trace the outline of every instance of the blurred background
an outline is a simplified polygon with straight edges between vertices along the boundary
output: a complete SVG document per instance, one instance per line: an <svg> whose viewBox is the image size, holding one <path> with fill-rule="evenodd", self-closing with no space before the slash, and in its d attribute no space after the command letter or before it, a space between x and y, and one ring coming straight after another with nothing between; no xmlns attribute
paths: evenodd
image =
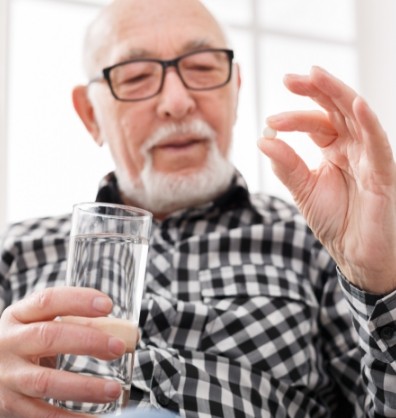
<svg viewBox="0 0 396 418"><path fill-rule="evenodd" d="M94 200L99 180L113 168L107 148L97 148L74 112L71 101L71 92L73 85L86 82L81 66L81 46L85 29L100 7L110 0L0 0L0 227L21 219L69 212L75 202ZM242 85L238 120L235 131L232 159L245 177L252 191L263 191L289 199L288 193L272 173L269 161L260 155L255 143L264 126L266 115L286 110L316 108L308 99L294 97L284 89L282 81L284 74L289 72L308 73L312 65L323 66L362 93L379 116L395 148L396 144L396 24L396 0L204 0L204 2L226 26L242 72ZM320 163L320 154L304 135L292 134L285 137L312 167Z"/></svg>

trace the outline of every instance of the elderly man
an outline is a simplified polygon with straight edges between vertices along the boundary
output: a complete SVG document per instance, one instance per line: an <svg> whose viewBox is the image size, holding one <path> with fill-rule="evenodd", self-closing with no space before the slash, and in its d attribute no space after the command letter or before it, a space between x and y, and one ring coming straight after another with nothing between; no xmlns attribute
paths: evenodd
<svg viewBox="0 0 396 418"><path fill-rule="evenodd" d="M323 112L291 112L270 117L266 122L274 131L305 131L323 151L323 163L314 172L280 139L262 138L258 146L271 159L276 173L291 191L301 212L273 197L250 195L243 179L227 160L236 113L240 77L221 27L198 0L115 0L101 12L87 33L84 59L90 82L73 90L74 108L98 145L108 143L117 169L102 181L97 200L139 206L155 213L141 319L141 340L136 348L130 406L164 408L188 417L327 417L396 416L395 371L396 266L394 262L396 243L395 165L387 138L372 111L354 91L321 69L315 68L306 76L288 75L284 81L291 92L310 97L323 107ZM70 216L30 220L11 226L3 243L0 272L0 417L67 417L76 416L45 401L49 398L103 403L118 397L121 389L117 383L62 372L46 366L49 359L61 351L113 359L125 352L125 342L90 327L53 321L61 315L104 316L111 310L111 301L98 291L63 287Z"/></svg>

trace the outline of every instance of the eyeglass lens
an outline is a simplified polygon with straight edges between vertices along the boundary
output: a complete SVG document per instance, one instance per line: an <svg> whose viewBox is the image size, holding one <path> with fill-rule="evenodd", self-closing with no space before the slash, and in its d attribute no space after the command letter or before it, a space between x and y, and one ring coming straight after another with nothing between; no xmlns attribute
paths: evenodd
<svg viewBox="0 0 396 418"><path fill-rule="evenodd" d="M110 71L109 76L113 92L119 99L126 100L137 100L150 97L158 93L161 88L165 70L165 66L160 61L150 60L137 60L115 66ZM230 59L228 55L225 51L220 51L213 50L209 51L200 51L186 55L177 60L178 73L186 87L197 90L213 89L227 83L230 73Z"/></svg>

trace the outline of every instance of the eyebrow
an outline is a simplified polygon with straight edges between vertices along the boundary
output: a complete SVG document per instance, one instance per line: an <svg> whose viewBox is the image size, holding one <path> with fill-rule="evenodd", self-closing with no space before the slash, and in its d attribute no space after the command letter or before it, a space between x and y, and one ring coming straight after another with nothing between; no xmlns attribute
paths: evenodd
<svg viewBox="0 0 396 418"><path fill-rule="evenodd" d="M177 55L181 55L187 52L199 50L207 48L214 48L220 46L215 46L214 42L204 39L200 40L196 40L190 41L184 44L180 50ZM158 56L152 53L154 52L141 48L137 48L135 49L131 49L124 54L119 57L118 61L126 61L131 59L146 58L150 58Z"/></svg>

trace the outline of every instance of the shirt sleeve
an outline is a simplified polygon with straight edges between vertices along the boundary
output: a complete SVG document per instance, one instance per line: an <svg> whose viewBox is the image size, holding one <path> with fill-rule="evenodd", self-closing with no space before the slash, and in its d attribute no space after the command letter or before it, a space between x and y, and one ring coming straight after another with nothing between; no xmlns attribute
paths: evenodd
<svg viewBox="0 0 396 418"><path fill-rule="evenodd" d="M395 395L396 379L396 291L384 296L373 295L365 292L352 285L338 269L339 280L353 316L353 322L358 335L360 347L362 351L362 360L361 364L363 380L366 386L370 400L367 413L371 417L396 417L396 399Z"/></svg>

